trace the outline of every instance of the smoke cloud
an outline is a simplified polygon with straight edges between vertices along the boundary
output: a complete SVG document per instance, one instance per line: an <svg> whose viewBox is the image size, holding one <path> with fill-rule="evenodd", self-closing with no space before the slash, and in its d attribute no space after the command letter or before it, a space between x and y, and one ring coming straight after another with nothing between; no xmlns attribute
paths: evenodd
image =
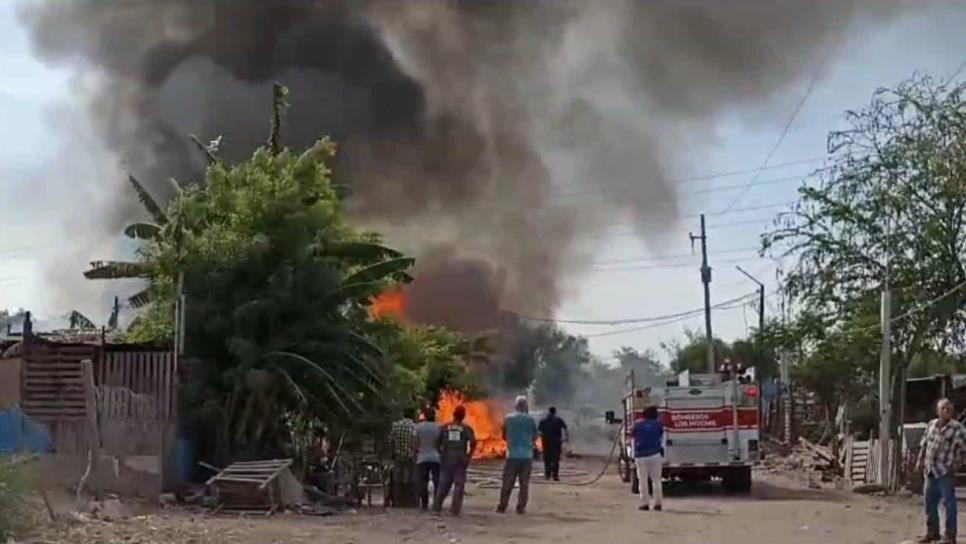
<svg viewBox="0 0 966 544"><path fill-rule="evenodd" d="M75 64L86 85L78 92L109 155L103 160L137 175L161 198L167 197L165 179L197 180L204 166L186 136L223 137L226 158L242 159L267 136L272 81L281 81L291 89L291 110L283 135L288 146L301 147L328 133L342 145L335 176L351 186L350 212L362 223L384 230L392 243L427 259L420 273L431 279L416 285L411 300L428 319L464 323L458 312L475 312L483 322L500 307L536 313L552 313L563 295L563 280L579 271L594 234L616 220L631 219L647 242L660 245L663 231L678 220L676 190L669 180L700 148L700 136L719 113L765 106L783 90L814 73L820 57L841 39L849 25L893 13L891 2L651 0L550 1L246 0L141 1L51 0L24 5L22 18L31 30L36 52L46 62ZM104 214L104 223L114 225L139 216L135 198L119 191ZM488 288L477 296L480 309L455 295ZM103 185L102 178L77 182Z"/></svg>

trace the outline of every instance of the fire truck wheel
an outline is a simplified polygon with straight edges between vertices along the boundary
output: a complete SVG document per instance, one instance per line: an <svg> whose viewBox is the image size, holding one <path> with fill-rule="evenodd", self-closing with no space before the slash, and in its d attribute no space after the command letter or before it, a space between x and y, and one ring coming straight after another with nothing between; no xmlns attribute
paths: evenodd
<svg viewBox="0 0 966 544"><path fill-rule="evenodd" d="M723 475L723 486L727 492L736 493L747 493L751 491L752 481L751 467L742 467L732 469L727 473Z"/></svg>

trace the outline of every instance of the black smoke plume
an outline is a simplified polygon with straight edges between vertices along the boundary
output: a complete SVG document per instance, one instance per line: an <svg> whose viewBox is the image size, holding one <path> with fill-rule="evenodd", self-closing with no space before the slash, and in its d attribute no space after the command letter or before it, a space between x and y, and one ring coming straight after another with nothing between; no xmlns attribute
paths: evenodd
<svg viewBox="0 0 966 544"><path fill-rule="evenodd" d="M475 312L472 303L443 311L450 292L492 286L502 290L480 296L508 309L552 313L562 295L561 280L580 270L595 232L613 222L631 220L649 243L661 243L663 231L678 221L676 189L667 179L700 154L701 134L723 111L767 107L780 92L810 77L850 25L894 10L886 1L770 0L593 0L406 0L47 0L23 5L23 19L30 29L37 54L49 63L72 63L84 85L77 88L112 162L142 179L162 198L170 176L187 182L199 177L203 164L187 138L190 133L209 140L222 135L227 158L240 159L265 140L272 83L279 80L291 89L291 109L284 133L286 144L299 148L328 133L342 145L336 176L351 187L351 211L360 222L385 230L393 242L421 256L457 246L459 255L487 264L467 267L438 260L445 290L423 281L417 302L450 320L452 312ZM139 213L132 195L120 192L103 220L119 224ZM101 179L80 179L76 183L108 185ZM495 274L487 280L477 277L485 269ZM589 198L554 196L577 192Z"/></svg>

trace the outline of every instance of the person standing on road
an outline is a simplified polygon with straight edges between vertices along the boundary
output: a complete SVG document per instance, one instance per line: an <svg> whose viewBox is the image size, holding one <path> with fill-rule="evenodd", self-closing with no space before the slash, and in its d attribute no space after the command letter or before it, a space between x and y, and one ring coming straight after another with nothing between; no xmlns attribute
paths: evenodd
<svg viewBox="0 0 966 544"><path fill-rule="evenodd" d="M500 498L497 512L505 514L511 493L516 481L520 482L516 510L518 514L524 514L527 507L533 456L538 431L536 423L528 413L528 402L526 396L517 396L515 403L515 412L504 419L503 428L503 437L507 444L507 457L504 467Z"/></svg>
<svg viewBox="0 0 966 544"><path fill-rule="evenodd" d="M938 417L929 423L921 441L917 462L917 469L923 471L925 479L924 497L927 529L926 534L917 541L923 543L934 542L955 543L957 535L957 504L954 478L956 469L966 460L966 427L954 419L954 405L947 399L942 399L937 404ZM939 501L943 502L945 513L945 538L940 540L939 525Z"/></svg>
<svg viewBox="0 0 966 544"><path fill-rule="evenodd" d="M422 420L416 427L415 443L416 461L416 475L415 479L416 495L420 502L420 506L423 511L429 508L429 497L428 484L431 478L434 488L440 487L440 460L439 441L441 429L436 420L435 410L427 407L422 413Z"/></svg>
<svg viewBox="0 0 966 544"><path fill-rule="evenodd" d="M657 407L649 406L644 411L642 416L634 425L632 429L636 467L638 476L640 501L639 510L646 511L650 509L652 500L654 510L658 511L662 510L663 490L662 484L663 456L664 449L662 443L664 430L662 424L659 420ZM649 478L652 485L647 486Z"/></svg>
<svg viewBox="0 0 966 544"><path fill-rule="evenodd" d="M455 407L453 415L453 421L442 428L437 440L441 454L440 473L440 483L435 492L433 508L436 513L440 513L444 502L453 487L453 495L451 503L451 513L456 516L460 515L464 496L466 477L469 464L477 445L477 441L473 429L464 423L466 411L462 405Z"/></svg>
<svg viewBox="0 0 966 544"><path fill-rule="evenodd" d="M395 506L404 507L413 506L413 473L415 466L415 450L414 446L416 431L416 425L411 416L416 410L407 410L403 413L403 417L392 424L390 432L390 448L392 456L393 466L391 482L391 491L392 501Z"/></svg>
<svg viewBox="0 0 966 544"><path fill-rule="evenodd" d="M563 419L556 415L557 409L551 405L548 410L548 414L539 424L544 463L545 479L559 481L559 469L563 443L567 441L567 426Z"/></svg>

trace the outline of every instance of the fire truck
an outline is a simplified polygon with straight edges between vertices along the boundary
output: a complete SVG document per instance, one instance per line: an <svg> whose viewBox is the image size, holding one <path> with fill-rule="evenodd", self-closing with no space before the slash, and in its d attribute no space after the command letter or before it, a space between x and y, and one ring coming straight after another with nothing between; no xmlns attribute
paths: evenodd
<svg viewBox="0 0 966 544"><path fill-rule="evenodd" d="M628 375L623 403L623 419L616 419L612 411L605 414L610 423L622 423L619 439L619 471L623 481L632 483L632 492L637 493L639 484L636 473L631 431L634 423L647 407L656 406L665 430L664 478L693 482L720 478L726 491L743 493L750 491L752 483L752 467L759 462L760 412L759 389L754 376L754 369L748 369L726 362L717 374L692 374L686 371L659 387L637 386L633 372Z"/></svg>

